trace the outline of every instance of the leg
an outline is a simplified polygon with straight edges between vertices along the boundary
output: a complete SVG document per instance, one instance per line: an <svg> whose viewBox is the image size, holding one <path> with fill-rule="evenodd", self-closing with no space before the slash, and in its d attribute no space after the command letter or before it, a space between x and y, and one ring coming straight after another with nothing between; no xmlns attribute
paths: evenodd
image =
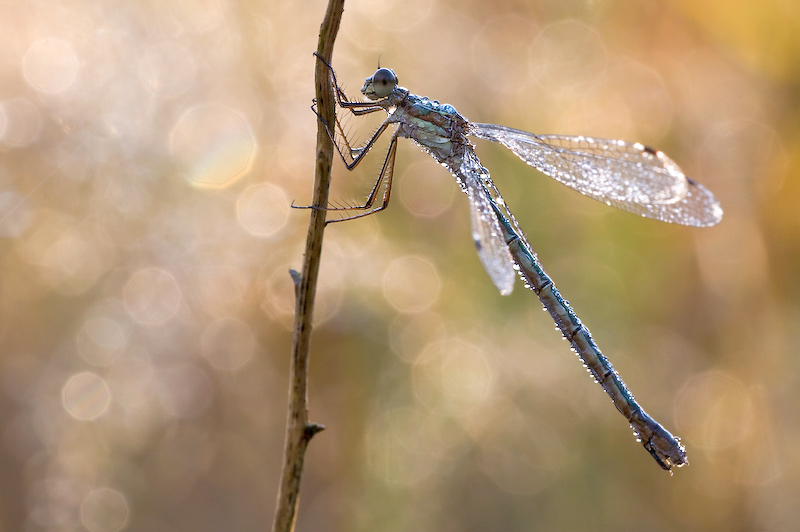
<svg viewBox="0 0 800 532"><path fill-rule="evenodd" d="M333 128L322 119L317 112L316 103L312 103L312 109L324 124L345 165L350 170L354 169L371 148L390 123L388 120L383 122L368 141L360 147L354 148L346 136L340 120L337 115ZM381 110L385 111L385 107L369 102L350 102L344 92L339 86L334 71L330 64L316 54L314 54L329 69L331 81L335 89L338 104L340 108L347 109L357 116L373 113Z"/></svg>
<svg viewBox="0 0 800 532"><path fill-rule="evenodd" d="M388 151L378 178L375 183L366 200L363 205L338 206L334 207L330 206L322 208L327 211L338 211L342 212L353 211L355 214L348 215L344 214L340 219L332 220L328 220L325 224L350 220L366 216L382 210L388 206L391 190L396 152L397 144L397 134L395 133L392 137ZM383 197L380 205L376 207L375 202L379 195ZM293 208L320 208L311 206L298 206L292 205Z"/></svg>
<svg viewBox="0 0 800 532"><path fill-rule="evenodd" d="M371 102L350 102L343 90L340 87L336 78L335 72L330 64L327 62L315 52L314 55L329 69L332 85L334 86L338 105L349 110L356 115L362 115L367 114L381 110L385 110L384 107Z"/></svg>
<svg viewBox="0 0 800 532"><path fill-rule="evenodd" d="M332 223L350 220L363 217L380 211L384 209L388 206L391 191L397 144L397 134L395 133L392 137L388 151L378 178L375 183L366 200L363 205L336 207L329 207L325 210L334 211L354 211L355 214L348 215L336 220L329 220L325 223ZM379 195L383 197L380 205L375 206L375 201Z"/></svg>
<svg viewBox="0 0 800 532"><path fill-rule="evenodd" d="M354 211L358 214L345 216L338 220L329 220L329 223L348 220L365 216L386 208L390 196L397 142L396 131L392 136L387 154L380 173L367 198L363 205L349 206L326 207L325 210L338 211ZM337 114L333 127L320 117L314 101L312 109L324 125L347 169L352 171L369 151L391 122L387 119L378 128L367 142L358 148L353 148L345 133ZM318 59L323 62L330 72L330 80L335 90L338 104L340 108L346 109L358 116L382 110L386 111L385 107L369 102L350 102L344 92L339 86L333 69L330 64L316 54ZM383 190L381 205L373 208L375 201Z"/></svg>
<svg viewBox="0 0 800 532"><path fill-rule="evenodd" d="M348 170L353 170L370 150L389 125L390 123L388 119L382 123L367 142L356 148L352 146L344 131L341 123L337 115L333 129L323 122L330 137L344 163Z"/></svg>

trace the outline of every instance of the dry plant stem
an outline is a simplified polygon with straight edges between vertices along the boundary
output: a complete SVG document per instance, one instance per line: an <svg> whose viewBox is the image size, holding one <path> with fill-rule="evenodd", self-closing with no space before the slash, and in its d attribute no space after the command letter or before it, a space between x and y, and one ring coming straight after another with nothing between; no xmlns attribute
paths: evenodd
<svg viewBox="0 0 800 532"><path fill-rule="evenodd" d="M290 383L284 458L272 532L289 532L293 530L296 521L300 484L306 448L311 438L325 427L308 421L307 396L308 364L314 301L320 261L326 213L325 209L310 209L310 220L302 273L292 272L292 278L295 285L296 307L293 334L293 347L290 372ZM313 206L327 206L333 153L333 145L324 126L318 119L317 147ZM317 54L330 63L335 38L338 31L343 9L344 0L330 0L320 30ZM327 67L320 61L316 60L315 76L317 104L320 115L329 123L334 123L334 97L330 86Z"/></svg>

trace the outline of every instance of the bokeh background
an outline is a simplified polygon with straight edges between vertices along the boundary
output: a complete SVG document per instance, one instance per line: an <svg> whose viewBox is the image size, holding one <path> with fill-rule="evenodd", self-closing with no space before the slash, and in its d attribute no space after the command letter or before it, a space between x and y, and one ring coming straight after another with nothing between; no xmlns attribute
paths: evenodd
<svg viewBox="0 0 800 532"><path fill-rule="evenodd" d="M792 0L736 1L351 1L347 4L333 59L340 81L354 95L378 64L396 69L403 87L455 105L467 118L544 133L580 134L642 141L664 151L716 194L726 212L720 226L704 229L670 226L607 208L539 175L498 145L477 148L544 264L644 407L685 442L691 464L669 477L640 446L599 386L592 382L533 294L520 285L510 297L500 297L479 264L470 237L467 202L450 176L410 142L401 142L392 204L383 214L327 227L311 358L310 417L327 427L309 446L297 527L298 531L787 530L800 528L800 340L800 185L796 177L800 144L800 4ZM272 520L283 445L293 300L289 269L300 267L309 212L289 208L310 203L314 164L313 56L325 2L192 0L123 2L40 1L4 2L0 8L0 471L0 531L255 531L268 529ZM382 159L377 152L351 174L337 163L332 199L350 204L367 191ZM368 136L371 127L350 122L354 135Z"/></svg>

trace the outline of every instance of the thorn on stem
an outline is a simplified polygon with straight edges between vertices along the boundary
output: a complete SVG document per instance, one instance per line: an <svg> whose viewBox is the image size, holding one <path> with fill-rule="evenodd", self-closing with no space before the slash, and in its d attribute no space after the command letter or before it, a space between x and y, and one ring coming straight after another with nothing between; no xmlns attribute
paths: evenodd
<svg viewBox="0 0 800 532"><path fill-rule="evenodd" d="M321 431L325 429L324 425L312 422L310 422L305 424L305 431L304 429L306 439L309 440L316 434Z"/></svg>

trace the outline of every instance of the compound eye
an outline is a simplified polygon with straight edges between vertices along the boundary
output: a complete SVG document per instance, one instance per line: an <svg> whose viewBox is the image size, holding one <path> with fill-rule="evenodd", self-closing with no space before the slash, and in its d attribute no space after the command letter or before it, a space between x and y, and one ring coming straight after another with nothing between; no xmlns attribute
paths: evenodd
<svg viewBox="0 0 800 532"><path fill-rule="evenodd" d="M392 92L397 85L398 81L397 77L392 70L384 68L380 68L372 75L372 84L375 95L379 97L386 97Z"/></svg>

